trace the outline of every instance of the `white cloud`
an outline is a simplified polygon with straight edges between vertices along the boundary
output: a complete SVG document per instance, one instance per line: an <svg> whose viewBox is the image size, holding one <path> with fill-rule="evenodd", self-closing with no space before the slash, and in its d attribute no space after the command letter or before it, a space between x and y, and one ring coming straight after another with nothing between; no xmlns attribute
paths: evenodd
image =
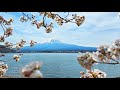
<svg viewBox="0 0 120 90"><path fill-rule="evenodd" d="M63 42L80 45L89 46L97 46L100 44L110 44L115 39L119 38L120 32L119 30L120 26L120 18L118 18L118 12L71 12L71 13L70 16L73 13L77 13L79 15L83 16L83 14L86 18L85 21L82 25L78 27L76 24L70 23L65 24L62 26L58 26L56 23L53 29L53 32L48 34L49 33L45 33L45 29L43 28L37 29L36 26L31 26L30 22L22 23L18 20L19 18L22 14L19 12L14 12L2 13L1 11L0 16L4 16L7 20L8 19L11 17L13 17L15 20L12 26L14 27L14 32L13 36L9 37L10 38L6 39L12 42L16 42L23 38L28 41L32 39L40 43L48 41L51 39L55 39L59 40ZM38 14L39 13L33 12L29 12L31 13L35 13L33 14L37 15L39 20L41 19ZM51 21L52 20L47 20L47 22ZM72 16L68 17L70 18ZM0 33L2 33L1 30ZM64 14L63 16L65 16Z"/></svg>

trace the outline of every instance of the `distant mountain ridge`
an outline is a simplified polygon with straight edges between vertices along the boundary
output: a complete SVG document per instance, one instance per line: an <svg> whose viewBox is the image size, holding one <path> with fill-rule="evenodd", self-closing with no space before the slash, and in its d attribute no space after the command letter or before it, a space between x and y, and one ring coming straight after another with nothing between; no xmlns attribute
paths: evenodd
<svg viewBox="0 0 120 90"><path fill-rule="evenodd" d="M96 51L96 47L87 47L75 45L64 43L58 40L53 40L53 38L50 42L40 43L39 43L32 47L28 46L26 46L20 49L20 51Z"/></svg>
<svg viewBox="0 0 120 90"><path fill-rule="evenodd" d="M9 48L7 48L3 45L0 45L0 53L15 53L17 51Z"/></svg>

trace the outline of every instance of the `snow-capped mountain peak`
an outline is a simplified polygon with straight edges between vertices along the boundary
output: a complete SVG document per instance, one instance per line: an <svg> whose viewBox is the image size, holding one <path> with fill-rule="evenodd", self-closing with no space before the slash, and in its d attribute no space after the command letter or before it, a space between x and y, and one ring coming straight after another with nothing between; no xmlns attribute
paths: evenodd
<svg viewBox="0 0 120 90"><path fill-rule="evenodd" d="M51 39L49 43L61 43L61 41L53 39Z"/></svg>
<svg viewBox="0 0 120 90"><path fill-rule="evenodd" d="M27 46L20 49L22 50L26 51L24 50L35 51L70 51L83 50L96 50L96 48L94 47L87 47L81 46L70 44L64 43L58 40L52 39L48 42L43 43L39 43L32 47Z"/></svg>
<svg viewBox="0 0 120 90"><path fill-rule="evenodd" d="M49 40L45 40L40 43L63 43L61 41L54 39L47 39Z"/></svg>

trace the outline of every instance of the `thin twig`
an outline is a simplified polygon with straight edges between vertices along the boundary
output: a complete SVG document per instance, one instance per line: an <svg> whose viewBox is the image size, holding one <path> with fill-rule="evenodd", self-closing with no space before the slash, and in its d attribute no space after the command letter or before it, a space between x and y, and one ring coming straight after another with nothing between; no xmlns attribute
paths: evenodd
<svg viewBox="0 0 120 90"><path fill-rule="evenodd" d="M7 29L7 28L4 24L3 22L4 27Z"/></svg>
<svg viewBox="0 0 120 90"><path fill-rule="evenodd" d="M67 16L63 17L67 19L67 18L69 15L69 11L67 15Z"/></svg>
<svg viewBox="0 0 120 90"><path fill-rule="evenodd" d="M75 19L70 19L64 18L57 14L53 14L56 16L57 16L63 20L64 20L64 23L69 22L75 23L76 22L71 21ZM49 12L52 14L54 13ZM68 15L69 15L69 14L68 13ZM67 15L67 17L68 17L68 16Z"/></svg>
<svg viewBox="0 0 120 90"><path fill-rule="evenodd" d="M3 29L5 35L5 31L3 25L2 27L2 23L1 26Z"/></svg>
<svg viewBox="0 0 120 90"><path fill-rule="evenodd" d="M43 25L46 29L45 21L46 17L45 19L46 15L46 11L43 17Z"/></svg>
<svg viewBox="0 0 120 90"><path fill-rule="evenodd" d="M115 65L116 64L120 64L120 62L112 62L114 63L110 62L112 63L108 62L96 62L94 63L106 64L111 64Z"/></svg>
<svg viewBox="0 0 120 90"><path fill-rule="evenodd" d="M120 62L116 61L117 60L111 59L117 63L120 63Z"/></svg>
<svg viewBox="0 0 120 90"><path fill-rule="evenodd" d="M23 12L21 13L25 16L30 20L32 19L28 16L28 13L27 15Z"/></svg>

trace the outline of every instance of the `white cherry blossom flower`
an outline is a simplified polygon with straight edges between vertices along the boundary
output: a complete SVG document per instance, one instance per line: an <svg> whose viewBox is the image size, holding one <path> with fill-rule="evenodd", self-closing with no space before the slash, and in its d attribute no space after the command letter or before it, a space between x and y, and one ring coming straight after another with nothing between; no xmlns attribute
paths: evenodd
<svg viewBox="0 0 120 90"><path fill-rule="evenodd" d="M40 71L41 65L42 67L42 63L41 63L37 61L36 61L34 62L33 62L27 65L23 68L21 74L22 72L22 77L27 78L43 78L43 76L41 72Z"/></svg>
<svg viewBox="0 0 120 90"><path fill-rule="evenodd" d="M0 77L4 76L6 72L8 69L8 65L6 64L3 63L5 62L0 62Z"/></svg>

